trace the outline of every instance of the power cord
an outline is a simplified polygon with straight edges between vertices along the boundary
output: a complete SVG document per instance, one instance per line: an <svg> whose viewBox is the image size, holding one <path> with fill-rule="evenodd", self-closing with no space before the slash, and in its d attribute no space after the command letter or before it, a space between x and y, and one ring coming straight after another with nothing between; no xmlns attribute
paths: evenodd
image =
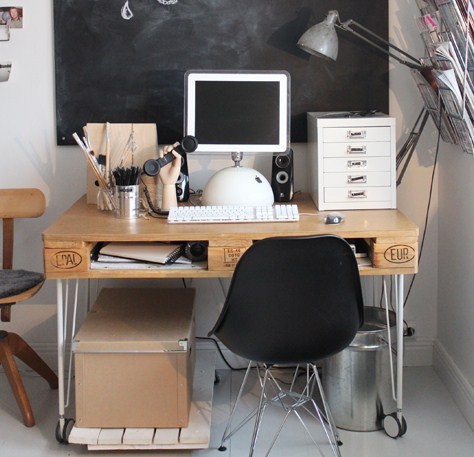
<svg viewBox="0 0 474 457"><path fill-rule="evenodd" d="M147 187L147 186L143 180L144 179L141 179L143 186L143 191L149 207L150 211L150 215L154 216L155 215L162 217L168 216L169 212L167 211L163 211L160 209L155 207L153 203Z"/></svg>
<svg viewBox="0 0 474 457"><path fill-rule="evenodd" d="M216 347L222 359L227 366L231 371L243 371L247 370L247 367L241 367L237 368L232 366L225 357L218 343L214 338L208 337L204 337L196 336L195 339L203 340L212 341ZM281 370L285 370L294 371L296 368L296 366L285 366L283 367L279 366L278 368ZM282 384L290 385L293 383L280 379L282 378L274 377L275 380ZM305 375L306 371L302 368L300 368L297 377ZM321 367L318 367L318 371L321 372Z"/></svg>
<svg viewBox="0 0 474 457"><path fill-rule="evenodd" d="M227 360L224 355L218 343L214 338L208 337L204 337L196 336L196 339L209 341L213 342L217 349L222 359L229 369L233 371L242 371L247 369L247 367L243 367L237 368L233 367Z"/></svg>
<svg viewBox="0 0 474 457"><path fill-rule="evenodd" d="M427 206L425 216L425 220L423 232L420 247L418 259L418 266L420 265L425 241L432 198L434 184L434 180L438 159L440 145L441 135L441 126L438 126L438 132L435 157L431 178L429 194ZM403 303L403 307L405 308L413 287L415 281L416 275L413 275L411 279L410 284ZM413 327L409 327L406 321L404 319L404 336L410 337L415 334L415 330ZM441 121L442 110L441 106L440 113L440 119ZM380 299L380 305L382 302L382 292ZM390 298L392 295L390 292ZM392 307L393 310L393 304Z"/></svg>
<svg viewBox="0 0 474 457"><path fill-rule="evenodd" d="M437 166L439 151L441 136L441 116L443 110L441 106L440 113L440 124L438 127L438 132L436 150L431 179L429 194L428 202L425 217L425 221L419 253L418 260L418 265L420 265L425 241L428 223L430 209L432 200L432 196L434 184L434 179ZM413 286L416 276L417 275L413 275L411 280L410 285L405 298L403 306L405 307Z"/></svg>

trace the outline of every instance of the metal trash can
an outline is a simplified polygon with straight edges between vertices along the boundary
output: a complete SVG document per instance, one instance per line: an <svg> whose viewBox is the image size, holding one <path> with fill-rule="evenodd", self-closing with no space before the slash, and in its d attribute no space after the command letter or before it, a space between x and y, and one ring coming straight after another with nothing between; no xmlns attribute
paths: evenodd
<svg viewBox="0 0 474 457"><path fill-rule="evenodd" d="M392 394L388 337L385 308L364 307L364 325L358 332L352 343L345 349L339 353L325 360L323 371L323 382L327 400L337 427L353 431L372 431L382 429L384 415L396 409ZM395 342L396 332L396 314L389 310L389 318L392 346Z"/></svg>

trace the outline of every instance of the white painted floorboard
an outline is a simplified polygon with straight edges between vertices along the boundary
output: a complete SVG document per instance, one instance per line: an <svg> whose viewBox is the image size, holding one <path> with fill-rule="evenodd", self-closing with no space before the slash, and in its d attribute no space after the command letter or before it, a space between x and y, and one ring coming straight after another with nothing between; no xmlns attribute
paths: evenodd
<svg viewBox="0 0 474 457"><path fill-rule="evenodd" d="M233 437L225 453L217 450L230 408L239 386L242 373L220 370L220 384L215 386L210 448L206 450L184 451L118 451L110 452L88 451L84 445L62 445L56 442L54 435L57 419L57 392L49 390L47 383L40 378L27 373L23 379L31 400L37 423L33 428L25 428L4 374L0 374L0 457L32 457L81 456L88 455L104 457L156 456L161 457L243 457L248 455L251 427L246 427ZM404 374L404 413L408 426L407 435L394 441L381 431L360 433L340 431L344 443L341 449L342 457L474 457L474 434L454 403L451 397L431 367L406 367ZM275 457L304 457L317 455L313 446L306 437L299 424L295 424L285 429L271 454ZM244 401L248 408L258 393L256 388L253 392L247 392ZM272 409L264 425L271 426L277 418L277 410ZM261 437L262 443L272 436L265 426ZM255 455L262 455L260 445Z"/></svg>

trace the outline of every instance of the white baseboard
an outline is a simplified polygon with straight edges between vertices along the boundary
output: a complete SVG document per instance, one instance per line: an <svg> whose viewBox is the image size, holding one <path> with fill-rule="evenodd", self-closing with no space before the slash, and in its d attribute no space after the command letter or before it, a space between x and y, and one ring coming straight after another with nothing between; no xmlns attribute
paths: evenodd
<svg viewBox="0 0 474 457"><path fill-rule="evenodd" d="M404 366L432 366L433 362L433 350L434 340L432 339L410 338L405 338L404 347ZM234 367L239 367L246 366L248 362L244 359L240 358L221 345L219 345L227 361ZM197 350L205 350L216 349L216 346L211 341L201 340L196 343ZM218 354L216 365L217 370L229 368Z"/></svg>
<svg viewBox="0 0 474 457"><path fill-rule="evenodd" d="M405 341L404 366L431 366L433 363L433 346L434 342L432 339L406 338ZM57 346L53 343L41 343L32 345L35 350L52 369L57 372ZM219 345L227 361L234 367L244 367L248 364L246 360L238 357L223 346ZM196 350L216 350L215 344L208 340L198 340L196 343ZM228 367L218 354L216 362L216 369L228 369ZM24 371L25 367L19 361L19 369ZM68 363L68 355L65 362ZM66 348L69 349L69 344ZM69 368L66 365L66 370Z"/></svg>
<svg viewBox="0 0 474 457"><path fill-rule="evenodd" d="M434 346L433 361L433 365L436 372L442 380L446 387L453 397L455 402L474 431L474 389L457 366L442 344L436 341Z"/></svg>
<svg viewBox="0 0 474 457"><path fill-rule="evenodd" d="M434 339L429 338L420 338L406 337L404 340L404 366L432 366L433 362L433 353Z"/></svg>
<svg viewBox="0 0 474 457"><path fill-rule="evenodd" d="M39 343L37 344L30 344L31 346L53 371L57 372L58 363L57 362L57 345L54 343ZM20 372L31 371L31 368L27 367L22 361L17 358L15 358L18 368ZM3 366L0 365L0 372L3 372Z"/></svg>

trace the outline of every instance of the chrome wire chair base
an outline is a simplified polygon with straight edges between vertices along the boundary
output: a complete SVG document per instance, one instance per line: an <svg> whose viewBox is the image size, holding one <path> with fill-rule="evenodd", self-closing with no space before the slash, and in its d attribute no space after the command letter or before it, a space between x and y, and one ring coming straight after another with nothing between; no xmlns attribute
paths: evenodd
<svg viewBox="0 0 474 457"><path fill-rule="evenodd" d="M305 365L305 382L302 388L297 389L296 382L301 375L300 365L296 368L289 388L284 389L272 373L272 366L258 365L256 367L261 387L261 392L258 406L235 427L231 428L232 422L239 404L254 362L249 363L236 400L231 412L226 428L224 432L219 450L226 450L224 443L229 439L254 417L255 421L249 453L249 457L253 456L261 427L265 409L271 405L280 406L286 412L264 456L269 455L290 415L295 414L322 457L325 457L323 449L313 436L299 411L303 411L320 422L331 450L331 454L337 457L341 457L339 446L341 442L326 400L316 365L311 363ZM322 410L314 399L315 389L319 392L322 404Z"/></svg>

